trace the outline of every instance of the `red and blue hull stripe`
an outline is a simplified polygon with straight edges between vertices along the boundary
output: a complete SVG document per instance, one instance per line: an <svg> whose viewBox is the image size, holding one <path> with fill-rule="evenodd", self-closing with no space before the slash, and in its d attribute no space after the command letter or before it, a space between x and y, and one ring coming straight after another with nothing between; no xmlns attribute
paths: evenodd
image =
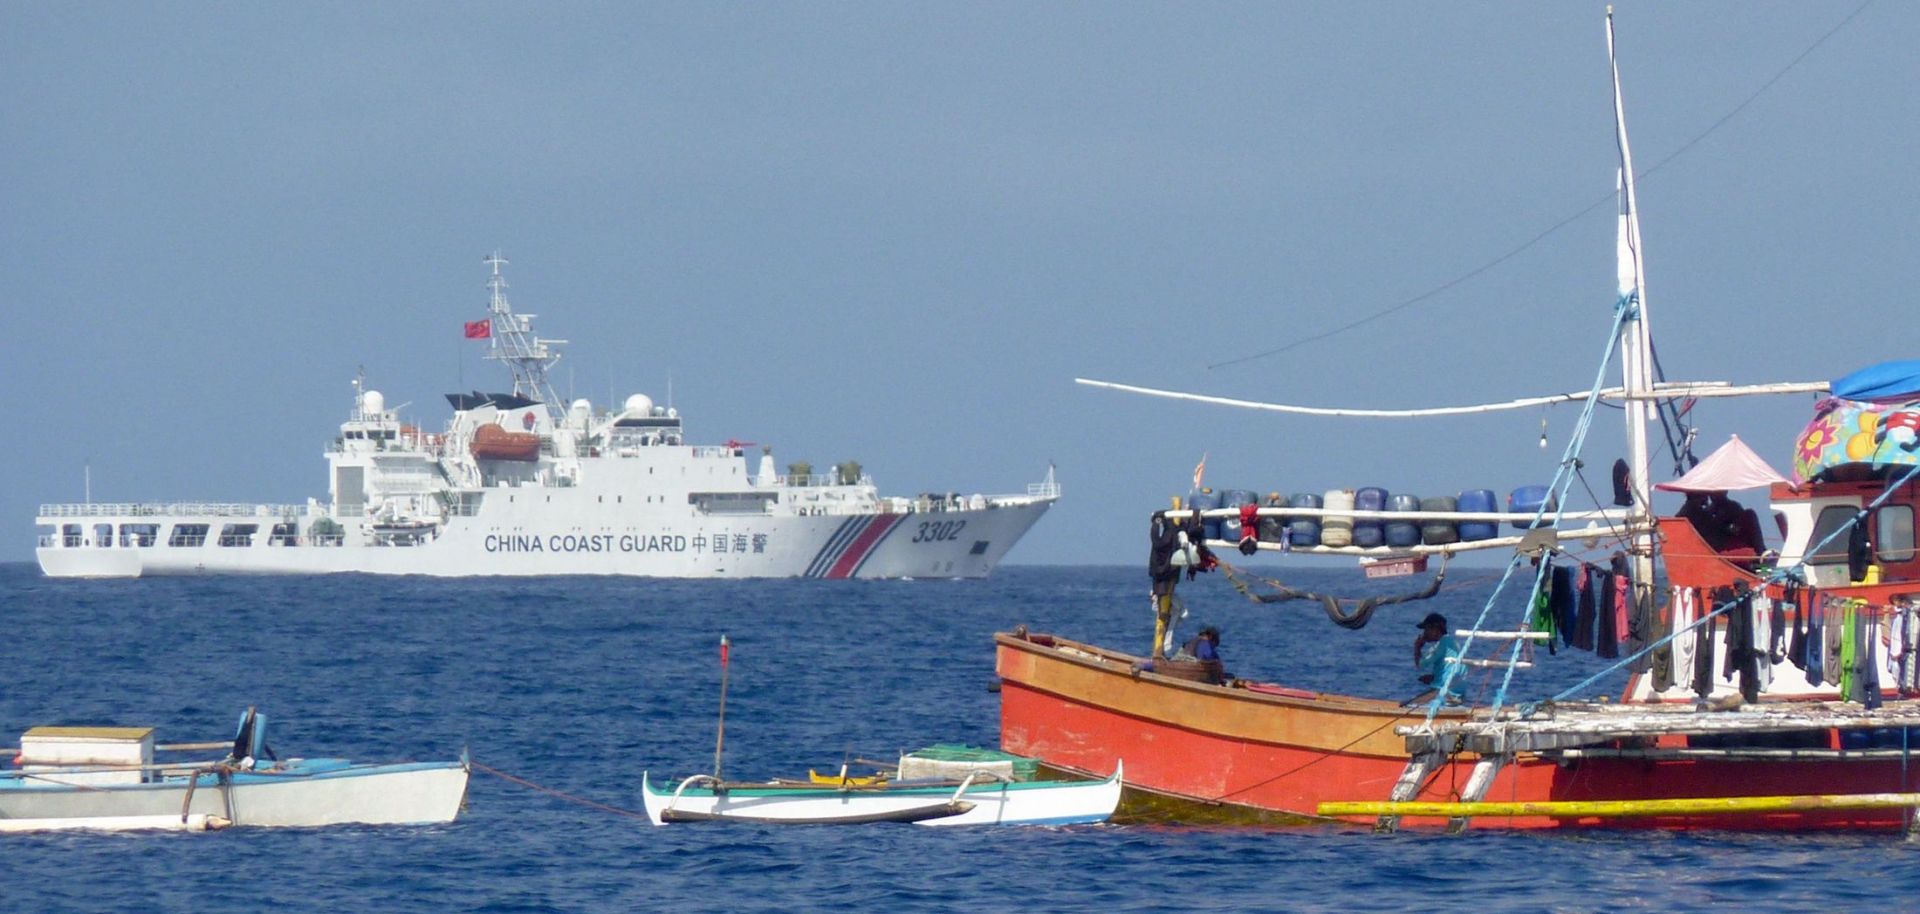
<svg viewBox="0 0 1920 914"><path fill-rule="evenodd" d="M877 514L850 517L840 525L812 561L805 573L804 577L840 579L852 577L858 574L880 545L900 524L905 515L895 514Z"/></svg>

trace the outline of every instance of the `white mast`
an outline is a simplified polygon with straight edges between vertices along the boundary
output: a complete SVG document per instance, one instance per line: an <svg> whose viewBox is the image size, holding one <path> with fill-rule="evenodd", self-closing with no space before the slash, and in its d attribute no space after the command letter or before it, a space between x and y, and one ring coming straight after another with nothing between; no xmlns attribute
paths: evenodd
<svg viewBox="0 0 1920 914"><path fill-rule="evenodd" d="M1652 517L1647 430L1649 409L1654 405L1645 397L1653 388L1650 321L1644 289L1644 266L1631 155L1628 142L1615 48L1612 9L1607 7L1607 41L1613 89L1617 144L1620 158L1619 174L1620 208L1617 239L1617 275L1619 296L1629 309L1621 336L1622 383L1626 396L1626 428L1631 467L1630 484L1636 513L1644 520ZM1634 538L1633 572L1635 581L1649 586L1653 579L1653 534L1649 525L1639 525Z"/></svg>
<svg viewBox="0 0 1920 914"><path fill-rule="evenodd" d="M544 401L550 413L558 413L563 405L548 380L547 369L560 360L560 353L554 348L568 341L540 339L531 330L532 314L518 315L512 311L504 291L507 284L499 268L509 262L496 251L483 260L493 269L488 284L491 295L489 308L491 345L486 358L507 363L514 376L514 393Z"/></svg>

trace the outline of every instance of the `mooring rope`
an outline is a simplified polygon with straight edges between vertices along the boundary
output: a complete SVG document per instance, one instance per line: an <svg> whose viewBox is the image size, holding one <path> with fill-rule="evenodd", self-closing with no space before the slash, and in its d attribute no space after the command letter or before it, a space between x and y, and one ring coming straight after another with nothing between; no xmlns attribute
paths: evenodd
<svg viewBox="0 0 1920 914"><path fill-rule="evenodd" d="M552 796L565 801L617 815L651 821L649 816L643 812L617 807L591 800L549 787L534 782L499 770L475 761L468 762L473 769L486 773L523 787Z"/></svg>

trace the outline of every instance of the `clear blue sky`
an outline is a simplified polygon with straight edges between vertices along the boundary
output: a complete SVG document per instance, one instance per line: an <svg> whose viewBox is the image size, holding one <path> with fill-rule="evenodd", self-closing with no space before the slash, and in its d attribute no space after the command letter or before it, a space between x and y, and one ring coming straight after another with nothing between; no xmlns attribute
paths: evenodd
<svg viewBox="0 0 1920 914"><path fill-rule="evenodd" d="M1484 265L1610 192L1615 163L1601 3L906 4L34 4L0 1L0 347L16 393L5 451L0 560L29 560L36 502L80 500L88 462L96 500L300 501L326 492L321 451L347 410L356 366L419 423L444 421L443 391L500 385L459 326L484 315L484 253L505 252L515 304L572 344L556 376L564 393L672 395L696 439L771 442L781 462L862 460L886 491L1019 491L1055 461L1067 496L1009 558L1027 564L1143 561L1143 514L1184 488L1203 451L1212 485L1291 491L1374 485L1421 495L1546 481L1575 411L1547 412L1550 451L1537 447L1542 413L1401 423L1313 420L1149 400L1073 386L1076 375L1302 404L1436 406L1587 387L1613 303L1613 217L1604 205L1489 271L1385 320L1270 359L1209 371L1207 364L1269 349L1388 307ZM1641 188L1650 307L1669 376L1726 380L1823 379L1914 352L1915 212L1920 210L1920 9L1881 0ZM1643 169L1680 149L1762 87L1857 4L1617 3L1628 120ZM1807 399L1702 406L1703 452L1735 431L1784 471ZM1597 486L1621 436L1611 412L1589 460Z"/></svg>

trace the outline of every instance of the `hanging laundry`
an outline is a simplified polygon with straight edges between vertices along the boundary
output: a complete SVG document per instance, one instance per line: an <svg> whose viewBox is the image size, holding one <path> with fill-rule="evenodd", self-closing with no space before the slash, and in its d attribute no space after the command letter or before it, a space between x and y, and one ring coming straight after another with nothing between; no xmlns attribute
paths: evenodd
<svg viewBox="0 0 1920 914"><path fill-rule="evenodd" d="M1830 626L1830 632L1838 628L1838 641L1835 659L1840 671L1839 687L1840 697L1842 701L1858 701L1855 692L1860 681L1856 664L1858 649L1858 620L1851 601L1843 601L1839 608L1841 622L1840 626ZM1830 642L1836 639L1829 638Z"/></svg>
<svg viewBox="0 0 1920 914"><path fill-rule="evenodd" d="M1575 623L1573 637L1573 645L1589 652L1596 649L1596 638L1599 626L1596 594L1592 588L1594 571L1583 562L1574 569L1574 583L1576 595Z"/></svg>
<svg viewBox="0 0 1920 914"><path fill-rule="evenodd" d="M1659 639L1657 645L1648 652L1646 660L1654 691L1663 693L1670 689L1685 676L1685 671L1678 668L1674 658L1673 625L1672 613L1678 599L1670 596L1669 603L1657 615L1659 629L1652 633Z"/></svg>
<svg viewBox="0 0 1920 914"><path fill-rule="evenodd" d="M1904 604L1897 603L1889 607L1883 632L1889 669L1892 674L1893 684L1898 694L1904 697L1907 691L1905 676L1907 649L1905 641L1908 624Z"/></svg>
<svg viewBox="0 0 1920 914"><path fill-rule="evenodd" d="M1735 591L1730 588L1719 588L1712 593L1715 608L1726 607L1725 654L1722 676L1729 681L1737 679L1740 695L1747 702L1758 702L1759 684L1757 635L1753 599L1750 591Z"/></svg>
<svg viewBox="0 0 1920 914"><path fill-rule="evenodd" d="M1807 623L1806 643L1803 658L1807 679L1811 686L1820 687L1827 681L1825 677L1825 612L1823 602L1815 592L1807 592L1803 597Z"/></svg>
<svg viewBox="0 0 1920 914"><path fill-rule="evenodd" d="M1602 658L1611 659L1619 657L1619 638L1623 629L1619 624L1619 618L1614 611L1611 572L1597 568L1590 569L1588 577L1589 585L1588 591L1597 603L1597 627L1594 643L1595 653Z"/></svg>
<svg viewBox="0 0 1920 914"><path fill-rule="evenodd" d="M1618 630L1626 640L1625 651L1638 657L1628 667L1629 672L1646 672L1650 667L1651 661L1648 655L1640 652L1667 633L1659 630L1652 582L1636 582L1631 579L1630 564L1625 554L1616 553L1610 561L1615 592L1616 610L1620 624Z"/></svg>
<svg viewBox="0 0 1920 914"><path fill-rule="evenodd" d="M1843 682L1842 643L1848 632L1845 623L1847 616L1845 611L1846 601L1829 597L1823 599L1824 632L1822 642L1822 663L1827 681L1838 686ZM1845 698L1845 691L1842 687L1841 698Z"/></svg>
<svg viewBox="0 0 1920 914"><path fill-rule="evenodd" d="M1900 697L1910 697L1920 692L1920 657L1916 657L1916 650L1920 648L1920 612L1912 601L1902 601L1892 606L1889 659L1895 673L1895 686Z"/></svg>
<svg viewBox="0 0 1920 914"><path fill-rule="evenodd" d="M1901 668L1901 694L1905 697L1920 694L1920 605L1910 600L1901 602L1902 617L1905 621L1903 642L1904 648L1904 662Z"/></svg>
<svg viewBox="0 0 1920 914"><path fill-rule="evenodd" d="M1772 684L1774 665L1785 660L1784 635L1784 625L1775 626L1775 620L1783 621L1773 601L1762 592L1754 592L1750 596L1754 629L1761 642L1756 644L1754 657L1756 669L1758 690L1764 694Z"/></svg>
<svg viewBox="0 0 1920 914"><path fill-rule="evenodd" d="M1790 581L1784 586L1782 603L1791 608L1793 615L1793 628L1788 647L1788 660L1796 667L1803 671L1807 670L1807 660L1806 656L1808 636L1807 620L1809 614L1801 599L1801 590L1797 582Z"/></svg>
<svg viewBox="0 0 1920 914"><path fill-rule="evenodd" d="M1563 642L1570 647L1579 647L1577 640L1577 595L1574 584L1574 569L1571 565L1554 564L1550 570L1549 577L1551 582L1550 601L1555 618L1557 630Z"/></svg>
<svg viewBox="0 0 1920 914"><path fill-rule="evenodd" d="M1542 559L1548 563L1548 567L1537 580L1531 619L1532 630L1547 634L1544 642L1551 656L1557 653L1555 642L1556 629L1555 617L1550 604L1551 574L1551 559Z"/></svg>
<svg viewBox="0 0 1920 914"><path fill-rule="evenodd" d="M1777 602L1762 593L1756 595L1756 605L1762 608L1769 636L1767 640L1768 663L1775 665L1785 662L1789 635L1783 603Z"/></svg>
<svg viewBox="0 0 1920 914"><path fill-rule="evenodd" d="M1702 700L1709 698L1714 687L1715 652L1713 634L1716 624L1715 620L1709 619L1694 626L1692 630L1693 652L1693 687L1696 694Z"/></svg>
<svg viewBox="0 0 1920 914"><path fill-rule="evenodd" d="M1863 606L1859 608L1860 619L1858 626L1861 641L1859 657L1860 667L1858 687L1862 702L1868 710L1878 709L1882 704L1880 669L1878 661L1881 640L1882 618L1878 607Z"/></svg>
<svg viewBox="0 0 1920 914"><path fill-rule="evenodd" d="M1694 671L1696 634L1690 627L1696 619L1696 593L1693 588L1675 587L1672 592L1670 611L1672 639L1669 643L1672 658L1673 676L1676 683L1690 681Z"/></svg>

